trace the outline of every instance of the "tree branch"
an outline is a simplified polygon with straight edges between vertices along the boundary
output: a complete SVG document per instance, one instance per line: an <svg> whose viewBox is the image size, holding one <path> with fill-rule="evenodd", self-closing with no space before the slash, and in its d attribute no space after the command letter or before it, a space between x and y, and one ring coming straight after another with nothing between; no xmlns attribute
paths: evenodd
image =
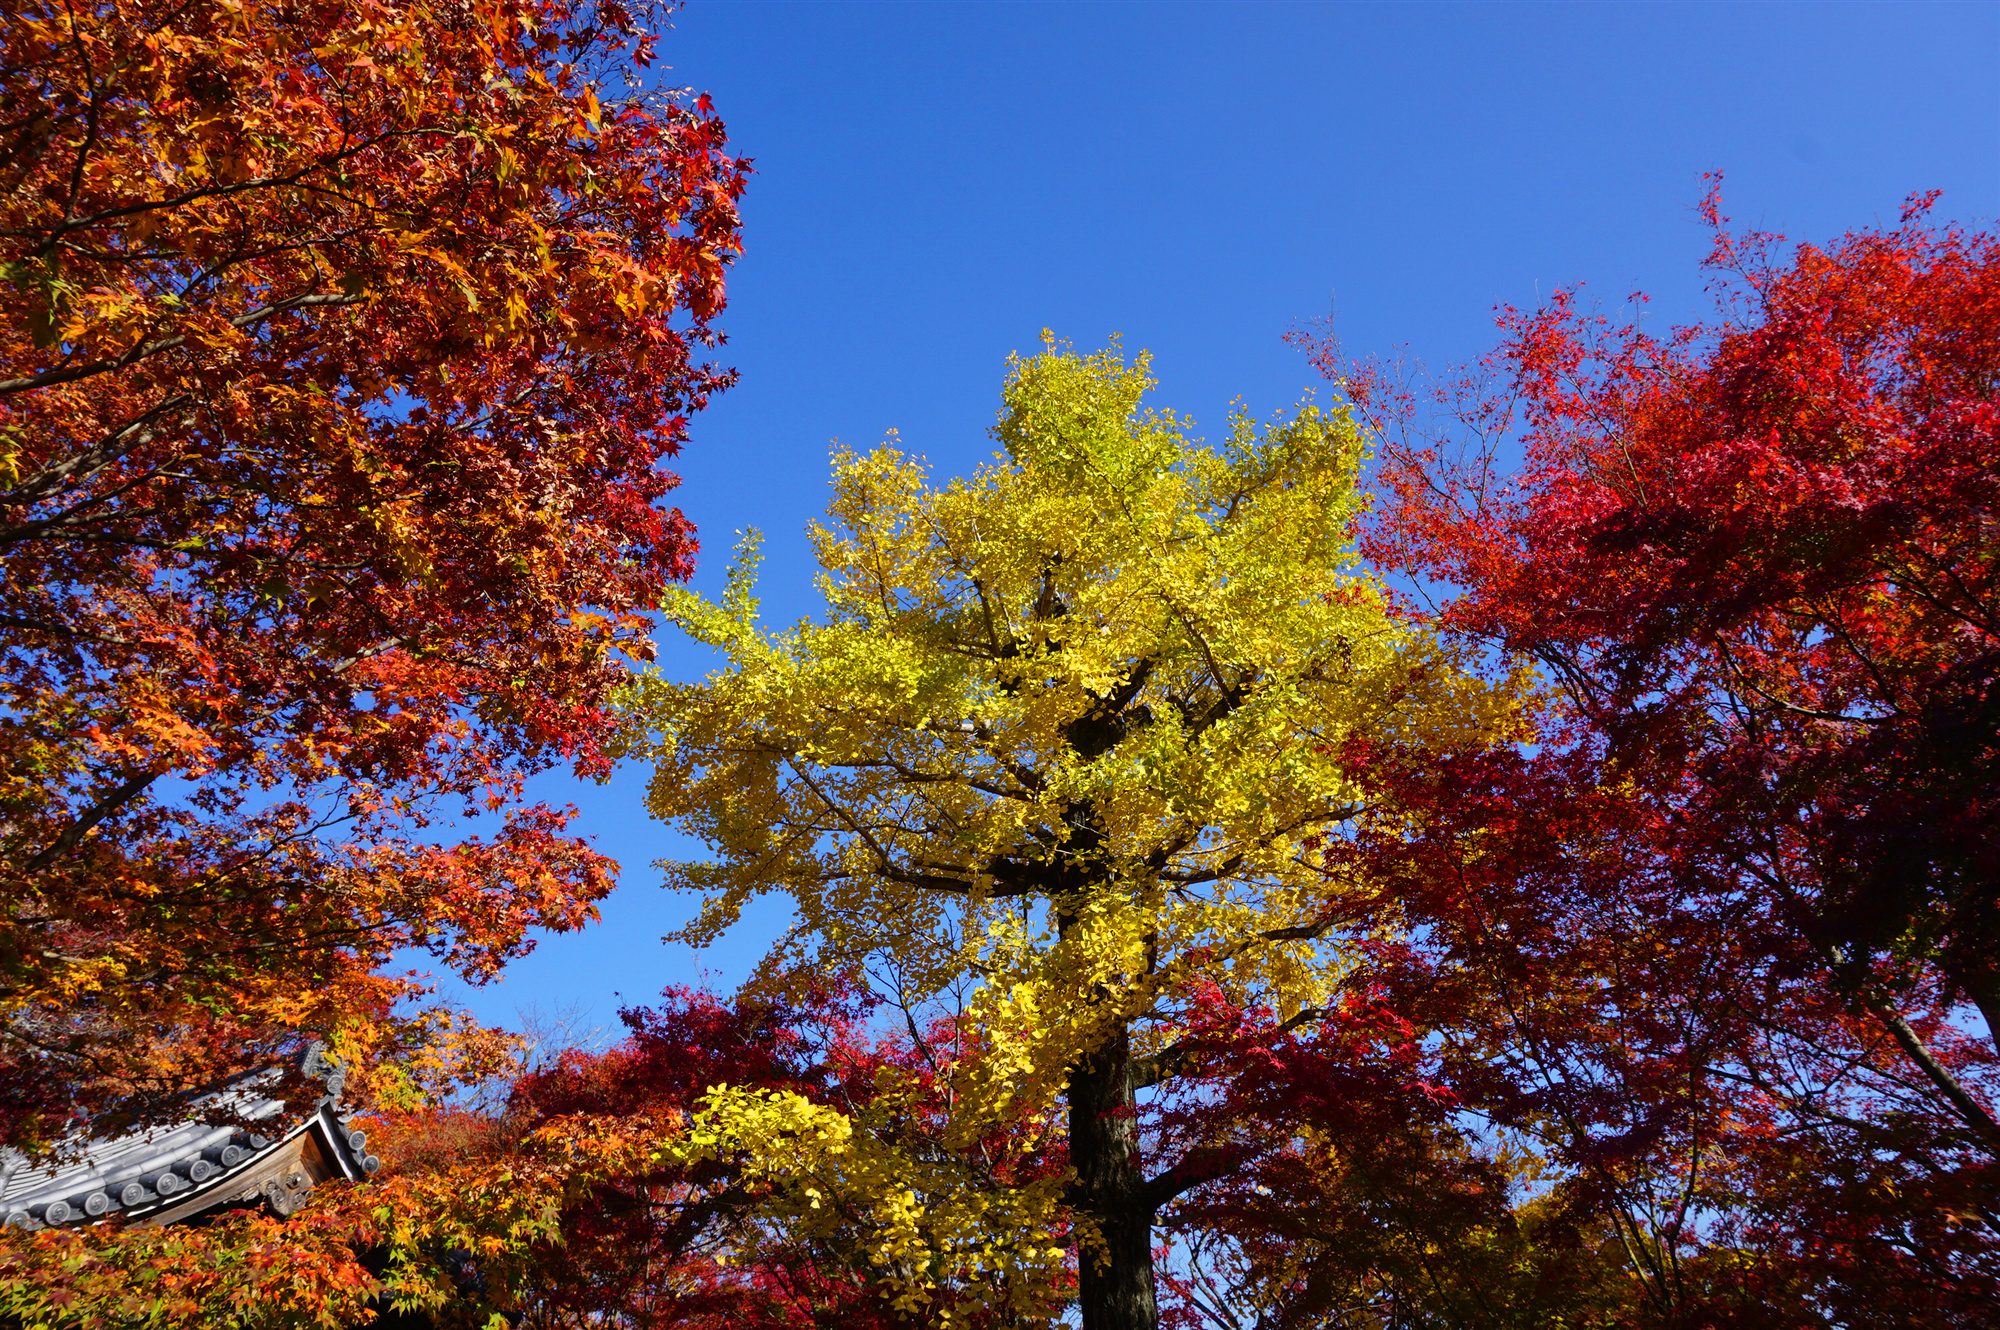
<svg viewBox="0 0 2000 1330"><path fill-rule="evenodd" d="M88 809L50 845L29 859L22 867L23 874L38 874L58 858L73 849L90 831L107 817L149 787L157 778L157 773L141 773L113 788Z"/></svg>
<svg viewBox="0 0 2000 1330"><path fill-rule="evenodd" d="M138 345L111 359L49 369L36 374L0 381L0 397L80 380L122 369L159 353L179 347L187 341L183 333ZM229 325L240 330L248 328L279 313L294 309L317 306L345 306L359 303L366 299L365 294L301 294L228 319Z"/></svg>

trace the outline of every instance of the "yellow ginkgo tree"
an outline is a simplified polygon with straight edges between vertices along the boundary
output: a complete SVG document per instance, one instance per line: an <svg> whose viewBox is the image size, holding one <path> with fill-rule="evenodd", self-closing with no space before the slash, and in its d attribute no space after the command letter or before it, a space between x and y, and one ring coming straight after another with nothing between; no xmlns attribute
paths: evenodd
<svg viewBox="0 0 2000 1330"><path fill-rule="evenodd" d="M949 993L964 1007L946 1103L961 1142L1013 1123L1010 1140L1066 1152L1068 1171L1047 1195L1047 1231L1074 1234L1083 1326L1096 1330L1156 1325L1150 1229L1160 1206L1201 1177L1145 1157L1137 1110L1148 1090L1186 1076L1191 993L1271 1009L1294 1026L1335 1005L1368 885L1329 874L1315 845L1366 815L1342 758L1356 736L1441 748L1494 739L1517 726L1519 690L1476 680L1445 646L1397 618L1351 546L1366 445L1345 414L1306 407L1270 425L1239 417L1219 449L1188 438L1185 419L1143 407L1149 363L1112 350L1084 358L1057 346L1012 368L996 435L1005 452L970 479L934 485L922 461L889 448L836 457L829 521L813 530L828 612L783 633L759 627L748 551L720 605L685 593L674 610L688 631L726 654L727 666L697 685L649 679L629 696L635 750L655 763L650 811L713 846L713 862L666 864L671 885L706 897L687 939L711 941L762 893L790 897L797 922L766 964L764 983L804 969L892 972L905 1009ZM712 1094L709 1121L742 1120L767 1100ZM896 1190L895 1165L877 1160L872 1179L851 1168L841 1185Z"/></svg>

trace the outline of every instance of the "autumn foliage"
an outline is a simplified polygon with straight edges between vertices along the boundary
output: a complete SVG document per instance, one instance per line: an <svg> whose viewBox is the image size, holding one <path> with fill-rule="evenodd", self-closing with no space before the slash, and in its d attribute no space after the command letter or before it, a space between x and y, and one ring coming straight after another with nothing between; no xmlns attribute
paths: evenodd
<svg viewBox="0 0 2000 1330"><path fill-rule="evenodd" d="M1318 850L1332 830L1365 813L1349 741L1368 734L1440 751L1516 733L1521 681L1475 679L1453 649L1393 615L1351 546L1363 444L1346 415L1307 407L1265 423L1239 416L1215 446L1191 440L1186 419L1147 405L1148 363L1114 348L1083 357L1059 344L1011 366L994 435L1004 450L971 478L933 484L922 461L891 447L837 457L828 520L812 532L829 607L825 620L775 632L759 622L747 558L719 603L676 592L672 612L698 638L727 652L727 668L694 685L646 678L628 694L635 752L652 761L651 810L714 846L714 862L668 864L669 882L707 898L685 938L709 941L758 895L783 893L799 919L759 974L759 991L782 992L798 973L869 973L918 1034L935 1016L969 1024L972 1041L936 1052L949 1151L903 1141L863 1114L829 1106L815 1122L858 1143L844 1166L823 1171L828 1203L881 1217L879 1292L910 1317L1024 1314L1073 1269L1084 1326L1099 1330L1157 1324L1153 1226L1162 1208L1259 1153L1224 1141L1164 1142L1152 1128L1153 1105L1202 1088L1214 1004L1276 1012L1267 1034L1333 1017L1349 995L1344 975L1378 905L1366 880L1327 869Z"/></svg>
<svg viewBox="0 0 2000 1330"><path fill-rule="evenodd" d="M1724 320L1659 338L1585 311L1572 293L1502 319L1508 340L1481 377L1417 383L1317 348L1381 433L1383 504L1366 537L1376 559L1447 588L1435 622L1465 640L1538 664L1556 699L1536 748L1463 753L1441 763L1385 745L1373 754L1374 783L1423 815L1394 836L1365 832L1336 852L1397 897L1413 941L1376 972L1407 1017L1435 1033L1444 1083L1555 1168L1550 1196L1601 1224L1621 1257L1627 1321L1659 1325L1990 1324L2000 1295L1995 954L2000 635L1995 532L2000 489L2000 239L1932 225L1919 197L1896 228L1782 253L1774 237L1730 232L1710 198Z"/></svg>
<svg viewBox="0 0 2000 1330"><path fill-rule="evenodd" d="M8 910L0 924L0 1142L37 1146L81 1109L109 1130L310 1030L362 1067L392 1167L368 1188L331 1183L290 1226L240 1213L199 1230L43 1230L0 1251L0 1304L32 1324L358 1324L387 1306L445 1323L746 1328L1047 1325L1076 1307L1087 1330L1574 1326L1695 1330L1986 1326L2000 1315L2000 237L1936 224L1919 196L1897 226L1796 248L1730 228L1710 195L1719 321L1655 337L1560 292L1539 310L1503 312L1501 349L1470 373L1424 379L1299 335L1345 398L1203 444L1145 400L1147 363L1060 347L1012 366L991 466L947 484L895 448L838 456L828 522L813 529L828 614L784 632L759 621L752 543L719 601L675 589L694 547L660 464L726 374L705 364L743 176L709 107L631 91L655 51L649 15L617 5L484 1L440 7L25 6L6 16L0 372L0 717ZM783 895L798 923L734 999L673 987L609 1048L568 1050L477 1107L413 1095L413 1082L491 1070L497 1046L437 1010L396 1018L389 955L415 945L479 980L547 928L584 922L611 870L521 790L552 762L600 773L619 754L652 762L651 811L708 841L715 861L666 865L705 905L683 937L710 941L758 896ZM659 607L726 660L701 684L625 675ZM439 810L502 814L492 839L439 844Z"/></svg>
<svg viewBox="0 0 2000 1330"><path fill-rule="evenodd" d="M756 1055L688 1103L748 1009L690 1002L621 1049L533 1084L580 1120L637 1122L679 1104L670 1168L598 1189L566 1229L590 1239L556 1259L570 1310L640 1325L709 1314L718 1293L750 1324L993 1313L958 1294L1011 1273L1056 1299L1075 1281L1087 1325L1149 1324L1144 1306L1101 1295L1127 1257L1092 1243L1118 1219L1120 1166L1150 1213L1159 1322L1179 1326L1967 1327L1992 1323L2000 1269L1996 1232L1989 926L1991 585L1995 241L1928 226L1920 207L1900 227L1781 257L1770 240L1718 230L1725 322L1656 339L1580 311L1573 295L1504 322L1509 340L1480 376L1423 385L1327 357L1378 441L1380 500L1360 536L1379 563L1425 578L1378 638L1510 681L1528 660L1545 682L1503 728L1403 732L1379 719L1254 752L1340 773L1339 815L1301 827L1285 869L1328 921L1286 971L1222 965L1200 939L1167 968L1177 903L1080 879L1038 937L1018 904L972 928L921 903L972 872L966 915L1029 880L1013 843L948 834L979 803L938 788L981 767L923 758L939 744L1001 745L1001 728L951 725L934 681L969 667L913 645L981 642L1016 615L1037 628L1035 672L1009 676L984 705L1005 717L1068 705L1060 653L1102 651L1088 577L1047 572L1006 599L1000 575L965 574L969 605L886 581L854 610L882 623L809 652L756 631L746 580L718 607L680 598L682 616L738 654L737 670L697 686L647 685L641 715L674 715L655 802L696 811L732 858L676 870L708 888L792 890L819 920L794 940L873 973L908 1011L949 998L974 1019L918 1024L892 1045L849 1025L838 1057L794 1059L781 1084ZM871 541L944 581L998 526L955 522L979 490L933 491L897 456L852 459L823 553L870 577L903 564L848 555ZM1084 403L1110 364L1053 358L1016 383L1016 410L1088 468L1146 441L1083 409L1033 414L1042 399ZM1109 772L1055 746L1068 837L1097 817L1137 819L1160 757ZM1060 1268L983 1263L965 1201L1036 1200L983 1232L994 1247L1061 1246ZM749 674L756 728L712 787L698 756ZM848 727L784 749L790 698L850 697ZM1210 679L1201 641L1257 641L1246 615L1184 623L1192 679ZM764 998L790 1033L760 1032L749 1046L807 1048L826 1018ZM1075 1014L1124 990L1129 1023L1070 1039ZM814 836L769 840L784 819L751 813L783 777L801 782L782 807ZM1079 898L1134 924L1084 945ZM999 800L1034 766L1017 756L974 789ZM1240 958L1295 931L1234 924ZM899 737L828 761L868 725ZM977 976L927 991L917 963ZM1136 853L1103 881L1145 882ZM853 891L858 873L879 874L881 904ZM1106 1073L1127 1097L1087 1105ZM619 1289L679 1289L643 1307ZM1033 1109L1037 1077L1065 1113ZM1206 816L1245 815L1210 796Z"/></svg>
<svg viewBox="0 0 2000 1330"><path fill-rule="evenodd" d="M106 1132L187 1087L257 1062L302 1030L328 1038L352 1062L394 1054L406 1079L486 1056L443 1015L388 1018L412 986L381 971L398 948L420 948L476 982L528 945L529 928L579 926L611 883L611 864L564 834L565 812L521 802L523 777L560 760L597 772L620 655L648 654L647 608L690 569L692 528L662 502L688 419L730 376L707 364L744 174L707 106L636 91L655 50L652 10L590 0L235 4L10 4L0 47L0 831L0 1139L31 1146L83 1110ZM454 843L426 825L452 811L499 815L491 836Z"/></svg>
<svg viewBox="0 0 2000 1330"><path fill-rule="evenodd" d="M969 1160L1007 1153L1017 1124L999 1123L986 1139L952 1138L948 1089L935 1056L961 1048L967 1037L947 1021L913 1036L879 1026L880 1003L852 982L802 979L795 1000L775 1001L670 988L655 1005L624 1011L625 1037L607 1049L557 1048L494 1100L381 1114L369 1126L389 1155L389 1169L365 1186L328 1182L290 1226L244 1212L198 1228L43 1230L0 1248L0 1306L31 1325L366 1324L385 1312L403 1325L486 1324L496 1314L524 1326L806 1330L821 1325L894 1328L941 1317L971 1328L1048 1320L1075 1281L1058 1277L1055 1297L1031 1278L1010 1310L992 1307L1019 1252L999 1249L975 1283L942 1261L929 1269L879 1259L884 1250L954 1222L952 1187ZM917 1189L942 1181L934 1209L856 1205L855 1175L880 1166L883 1153L946 1165L905 1179ZM1060 1183L1060 1155L1028 1165L1045 1185ZM912 1315L915 1288L929 1311Z"/></svg>
<svg viewBox="0 0 2000 1330"><path fill-rule="evenodd" d="M970 1278L947 1257L927 1270L882 1256L903 1238L893 1225L950 1222L952 1197L921 1194L925 1208L890 1212L855 1204L850 1162L883 1148L920 1161L1004 1157L1018 1124L994 1123L985 1138L953 1139L942 1053L963 1052L965 1037L946 1020L914 1035L880 1023L881 1002L856 983L807 980L786 1001L741 996L726 1002L704 992L669 988L658 1005L625 1011L626 1039L600 1054L576 1052L517 1084L509 1110L525 1126L568 1119L688 1122L684 1140L713 1140L711 1148L665 1155L646 1172L606 1182L582 1193L563 1219L564 1242L537 1272L527 1317L552 1323L806 1330L816 1326L892 1327L938 1321L974 1328L1043 1320L1060 1310L1063 1280L1052 1295L1031 1277L1007 1280L1005 1251L993 1268ZM728 1098L763 1115L783 1102L857 1126L870 1139L819 1165L803 1157L773 1158L770 1142L727 1130ZM1059 1160L1028 1160L1016 1181L1060 1175ZM918 1191L957 1170L929 1176L920 1167L904 1177ZM907 1295L921 1287L921 1306Z"/></svg>

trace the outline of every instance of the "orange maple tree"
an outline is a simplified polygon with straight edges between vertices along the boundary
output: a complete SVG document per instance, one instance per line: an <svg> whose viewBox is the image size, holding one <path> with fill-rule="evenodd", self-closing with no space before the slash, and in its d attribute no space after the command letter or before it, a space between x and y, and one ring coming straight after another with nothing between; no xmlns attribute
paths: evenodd
<svg viewBox="0 0 2000 1330"><path fill-rule="evenodd" d="M82 1112L113 1131L310 1033L355 1062L390 1056L405 1075L444 1070L483 1047L450 1014L402 1005L419 985L379 973L400 948L421 948L474 982L531 945L530 930L584 924L615 866L564 831L568 813L526 800L524 778L560 761L596 773L621 656L647 654L648 607L691 567L693 528L663 501L688 417L732 376L708 363L748 163L731 157L708 100L646 91L661 12L612 0L94 0L26 0L0 16L0 876L0 1143L34 1147ZM452 843L438 819L473 813L495 818L491 836Z"/></svg>

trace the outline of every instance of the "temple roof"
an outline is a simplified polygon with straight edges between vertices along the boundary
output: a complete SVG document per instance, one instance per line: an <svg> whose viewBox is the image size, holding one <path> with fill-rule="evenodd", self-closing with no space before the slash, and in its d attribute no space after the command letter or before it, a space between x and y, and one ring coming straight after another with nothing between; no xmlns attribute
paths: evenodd
<svg viewBox="0 0 2000 1330"><path fill-rule="evenodd" d="M362 1180L380 1167L380 1160L367 1152L367 1133L352 1126L353 1110L340 1102L345 1075L315 1047L307 1052L305 1073L322 1079L328 1091L304 1118L286 1116L284 1102L264 1094L280 1076L275 1070L251 1076L189 1103L189 1120L106 1140L77 1139L75 1149L57 1151L56 1161L38 1164L14 1151L0 1151L0 1214L6 1226L29 1229L96 1222L117 1213L132 1221L164 1224L184 1221L224 1208L259 1203L282 1217L293 1212L313 1185L331 1176ZM219 1116L234 1120L226 1125L212 1125Z"/></svg>

